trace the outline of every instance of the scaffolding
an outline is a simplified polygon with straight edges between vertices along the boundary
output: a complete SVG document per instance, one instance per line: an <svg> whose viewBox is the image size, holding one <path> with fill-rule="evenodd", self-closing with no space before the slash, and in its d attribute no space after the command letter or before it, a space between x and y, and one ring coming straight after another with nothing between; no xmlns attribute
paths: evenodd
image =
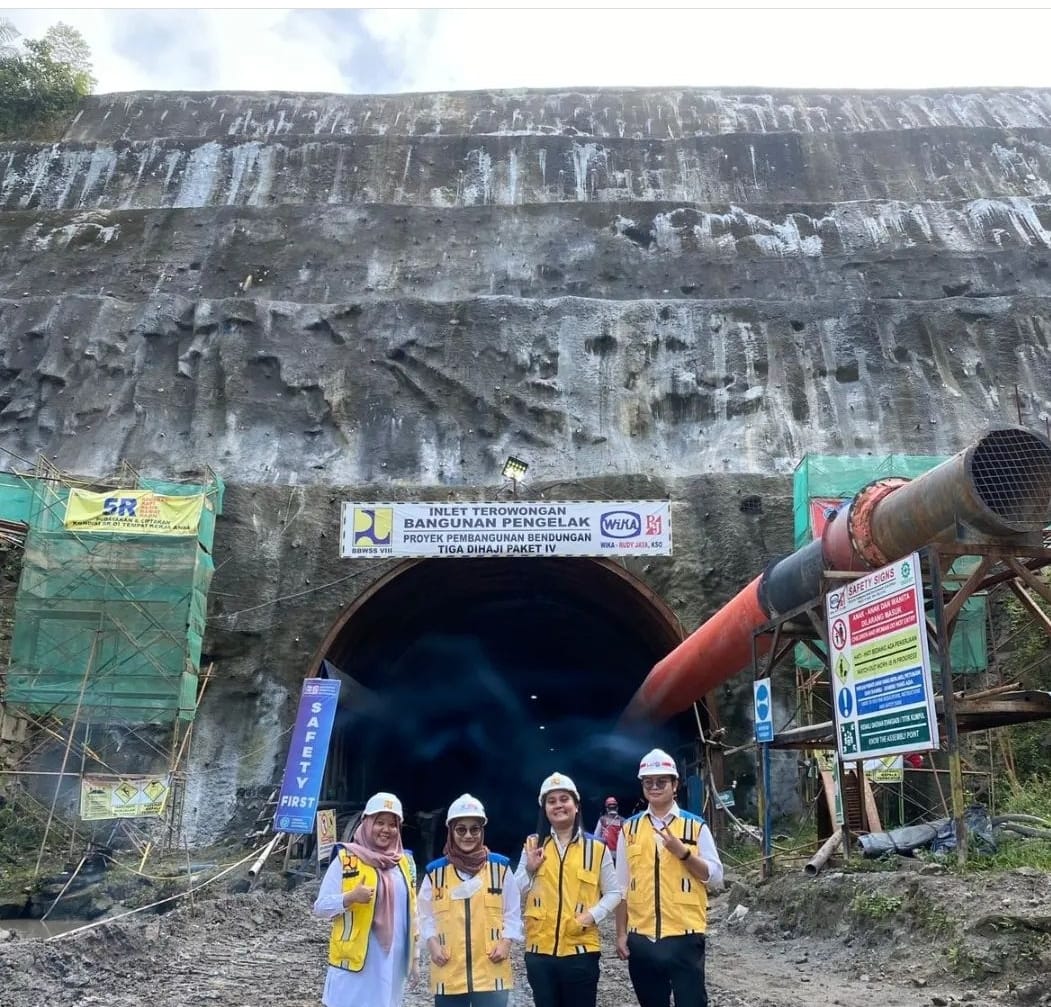
<svg viewBox="0 0 1051 1007"><path fill-rule="evenodd" d="M189 747L196 712L212 669L200 670L216 518L221 514L224 485L212 470L193 483L142 477L125 462L111 479L85 479L65 474L41 457L32 473L0 473L0 519L6 528L25 528L7 671L0 680L0 707L4 728L15 744L0 772L16 782L18 803L44 824L37 870L53 828L69 832L71 852L82 821L93 838L99 830L109 830L108 844L119 830L144 853L163 838L169 846L176 841L185 784L181 769Z"/></svg>

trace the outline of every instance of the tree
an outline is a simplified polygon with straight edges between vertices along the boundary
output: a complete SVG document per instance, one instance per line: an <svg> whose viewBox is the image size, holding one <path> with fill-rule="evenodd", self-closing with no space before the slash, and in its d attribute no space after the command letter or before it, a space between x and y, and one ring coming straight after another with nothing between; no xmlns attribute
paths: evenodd
<svg viewBox="0 0 1051 1007"><path fill-rule="evenodd" d="M91 73L91 54L89 46L78 30L61 22L50 27L41 39L23 39L19 45L20 34L10 21L0 18L0 135L27 135L69 113L96 83Z"/></svg>

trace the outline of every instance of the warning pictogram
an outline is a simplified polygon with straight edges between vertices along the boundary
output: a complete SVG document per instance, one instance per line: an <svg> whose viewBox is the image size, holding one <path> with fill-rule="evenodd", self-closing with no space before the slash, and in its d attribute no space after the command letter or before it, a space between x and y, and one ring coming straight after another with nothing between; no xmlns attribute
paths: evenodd
<svg viewBox="0 0 1051 1007"><path fill-rule="evenodd" d="M114 788L113 795L124 803L130 802L138 793L138 789L126 782L122 782L118 786Z"/></svg>
<svg viewBox="0 0 1051 1007"><path fill-rule="evenodd" d="M847 628L844 619L836 619L832 625L832 642L835 649L842 650L846 647L847 641Z"/></svg>

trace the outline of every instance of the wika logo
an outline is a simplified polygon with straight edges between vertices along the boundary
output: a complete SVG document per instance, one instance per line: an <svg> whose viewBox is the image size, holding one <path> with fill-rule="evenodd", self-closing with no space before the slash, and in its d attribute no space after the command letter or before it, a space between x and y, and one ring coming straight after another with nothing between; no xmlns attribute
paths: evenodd
<svg viewBox="0 0 1051 1007"><path fill-rule="evenodd" d="M636 513L628 511L613 511L602 514L600 520L601 534L605 537L620 539L634 538L640 536L642 529L641 517Z"/></svg>

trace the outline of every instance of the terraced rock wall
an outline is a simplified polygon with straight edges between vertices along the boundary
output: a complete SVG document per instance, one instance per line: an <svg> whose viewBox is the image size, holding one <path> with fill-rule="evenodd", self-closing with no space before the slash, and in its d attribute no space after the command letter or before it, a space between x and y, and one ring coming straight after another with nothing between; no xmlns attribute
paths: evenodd
<svg viewBox="0 0 1051 1007"><path fill-rule="evenodd" d="M1051 409L1051 91L864 94L672 91L521 92L442 95L132 94L89 98L59 143L0 145L0 444L25 460L42 452L68 471L107 473L124 457L142 471L176 476L211 464L230 484L228 515L220 528L209 652L222 667L193 748L212 807L233 808L237 788L270 780L282 755L279 735L305 662L337 614L381 569L367 568L350 580L335 551L338 502L350 496L490 495L508 452L529 459L531 484L561 496L669 494L676 503L676 558L636 570L694 626L791 541L791 470L804 453L955 452L989 422L1022 421L1043 431ZM200 811L194 829L204 839L223 818ZM740 513L743 496L762 496L762 515Z"/></svg>

